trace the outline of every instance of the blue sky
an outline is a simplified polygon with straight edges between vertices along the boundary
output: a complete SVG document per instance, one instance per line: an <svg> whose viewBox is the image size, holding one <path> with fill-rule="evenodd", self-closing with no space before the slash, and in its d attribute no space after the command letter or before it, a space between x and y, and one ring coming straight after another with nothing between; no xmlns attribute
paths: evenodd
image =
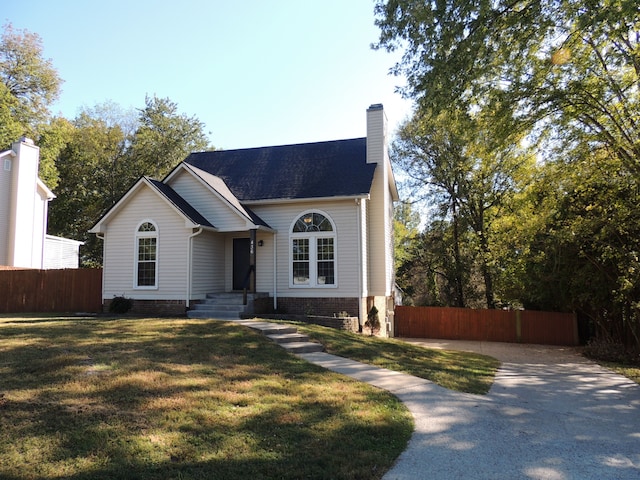
<svg viewBox="0 0 640 480"><path fill-rule="evenodd" d="M366 136L365 111L373 103L384 103L391 131L410 114L410 104L393 91L403 80L387 74L400 54L372 50L369 45L378 39L378 29L374 26L373 0L156 0L111 0L98 2L83 0L2 0L0 21L38 34L42 38L45 57L50 59L64 81L62 94L52 110L71 119L83 108L112 101L124 108L143 108L146 94L170 99L178 104L179 111L203 121L213 146L228 149L329 140Z"/></svg>

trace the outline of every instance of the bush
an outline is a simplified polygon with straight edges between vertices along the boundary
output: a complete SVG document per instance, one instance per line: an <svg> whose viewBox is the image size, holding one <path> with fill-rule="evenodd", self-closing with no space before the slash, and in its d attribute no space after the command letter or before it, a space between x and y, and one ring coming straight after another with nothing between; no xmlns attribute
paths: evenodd
<svg viewBox="0 0 640 480"><path fill-rule="evenodd" d="M370 329L370 335L372 336L380 330L380 322L379 317L378 310L374 304L371 308L367 316L367 320L364 326Z"/></svg>
<svg viewBox="0 0 640 480"><path fill-rule="evenodd" d="M114 297L111 302L109 306L109 313L122 314L127 313L133 306L133 300L129 298L122 296Z"/></svg>
<svg viewBox="0 0 640 480"><path fill-rule="evenodd" d="M584 355L595 360L637 366L640 365L640 351L634 348L628 347L620 343L608 340L596 339L592 339L584 349Z"/></svg>

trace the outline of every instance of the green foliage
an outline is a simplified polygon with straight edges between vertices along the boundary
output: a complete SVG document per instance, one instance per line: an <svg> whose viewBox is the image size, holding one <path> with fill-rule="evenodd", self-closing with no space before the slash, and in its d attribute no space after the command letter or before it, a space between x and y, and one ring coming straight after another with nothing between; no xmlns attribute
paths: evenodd
<svg viewBox="0 0 640 480"><path fill-rule="evenodd" d="M177 106L168 99L146 98L147 107L137 113L123 110L117 105L109 102L81 112L73 122L71 132L57 124L52 126L49 135L43 135L47 151L56 152L60 181L56 191L57 197L51 204L49 225L51 233L84 241L85 245L82 250L82 262L84 266L99 266L102 262L102 241L87 232L105 211L118 201L142 175L157 175L161 178L185 158L192 149L199 150L206 145L202 124L196 120L177 113Z"/></svg>
<svg viewBox="0 0 640 480"><path fill-rule="evenodd" d="M109 312L116 314L124 314L130 311L133 306L133 300L129 298L122 296L117 296L119 297L114 297L111 301L109 305Z"/></svg>
<svg viewBox="0 0 640 480"><path fill-rule="evenodd" d="M39 176L50 189L55 191L60 180L57 166L59 162L61 153L70 141L73 135L74 126L67 119L60 117L55 117L48 123L40 127L37 141L40 151Z"/></svg>
<svg viewBox="0 0 640 480"><path fill-rule="evenodd" d="M12 24L5 24L0 39L0 105L0 137L0 145L8 145L24 134L35 139L38 126L46 121L49 115L49 107L59 96L61 81L51 61L42 57L42 41L38 35L27 31L13 29Z"/></svg>
<svg viewBox="0 0 640 480"><path fill-rule="evenodd" d="M18 120L14 113L17 107L17 100L10 92L4 83L0 83L0 152L9 148L13 142L17 141L24 133L26 129Z"/></svg>
<svg viewBox="0 0 640 480"><path fill-rule="evenodd" d="M588 321L591 332L617 343L640 346L639 224L640 158L640 61L640 11L635 0L609 0L605 3L577 0L417 2L406 0L377 1L375 22L380 28L380 40L373 48L404 49L404 55L394 70L407 78L403 93L417 102L416 116L402 129L395 159L413 183L412 195L427 194L440 215L419 240L431 248L438 234L448 248L436 249L444 259L453 258L456 303L483 277L487 303L502 304L576 312ZM442 286L451 285L446 262L421 251L417 240L406 272L423 270L426 277L413 283L441 289L427 298L444 297ZM535 152L535 157L521 149L523 139Z"/></svg>
<svg viewBox="0 0 640 480"><path fill-rule="evenodd" d="M132 139L130 153L137 170L138 176L145 175L161 179L168 173L181 161L192 152L205 150L208 146L208 141L204 129L204 124L195 118L178 113L177 104L167 99L162 99L154 96L145 98L145 108L139 111L138 126Z"/></svg>
<svg viewBox="0 0 640 480"><path fill-rule="evenodd" d="M446 2L414 2L410 0L390 0L376 3L376 22L381 31L376 48L404 48L404 55L394 69L407 77L406 95L416 99L422 109L437 115L454 105L466 111L484 111L493 118L493 137L499 139L517 132L528 133L533 125L538 131L559 132L564 141L571 142L558 127L572 123L595 143L606 146L632 171L639 171L638 149L640 134L636 126L639 97L637 86L640 74L638 58L638 34L640 15L636 0L608 0L605 8L600 2L585 2L581 0L555 0L512 2L507 0L470 2L466 0L454 0Z"/></svg>
<svg viewBox="0 0 640 480"><path fill-rule="evenodd" d="M364 326L370 329L370 335L372 336L376 333L380 331L381 324L379 318L379 312L375 305L372 306L367 315L367 319Z"/></svg>
<svg viewBox="0 0 640 480"><path fill-rule="evenodd" d="M513 140L496 145L491 139L490 121L486 118L451 109L438 115L425 115L418 113L401 127L392 152L394 162L406 175L405 187L410 191L413 198L424 198L434 207L432 222L447 222L446 234L430 235L428 241L447 241L446 248L437 248L441 255L440 265L432 265L428 269L441 272L441 277L431 285L434 289L437 282L446 281L452 294L439 298L448 304L461 307L474 305L477 287L468 283L479 276L485 298L485 306L492 308L496 306L494 287L496 272L496 258L493 252L494 244L493 222L504 210L512 197L520 187L521 178L533 162L533 157ZM401 266L410 263L404 258L399 262ZM412 250L404 249L405 256Z"/></svg>

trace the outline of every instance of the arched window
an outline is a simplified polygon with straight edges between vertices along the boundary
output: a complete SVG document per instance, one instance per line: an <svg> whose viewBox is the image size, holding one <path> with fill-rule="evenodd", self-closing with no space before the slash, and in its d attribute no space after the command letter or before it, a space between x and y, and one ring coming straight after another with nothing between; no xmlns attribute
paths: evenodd
<svg viewBox="0 0 640 480"><path fill-rule="evenodd" d="M157 261L158 233L155 225L149 221L144 221L138 228L136 232L136 266L135 287L140 288L157 288L157 272L158 274Z"/></svg>
<svg viewBox="0 0 640 480"><path fill-rule="evenodd" d="M319 212L307 212L299 217L293 224L290 237L291 253L290 283L292 287L337 287L336 270L336 238L334 225L328 216Z"/></svg>

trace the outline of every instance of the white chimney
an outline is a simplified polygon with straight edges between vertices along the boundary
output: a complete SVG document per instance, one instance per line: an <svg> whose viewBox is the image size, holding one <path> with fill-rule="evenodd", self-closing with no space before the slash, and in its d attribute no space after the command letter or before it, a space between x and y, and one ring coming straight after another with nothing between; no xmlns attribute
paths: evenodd
<svg viewBox="0 0 640 480"><path fill-rule="evenodd" d="M387 119L382 104L372 104L367 110L367 163L372 163L383 164L387 155L387 144L386 140L387 134Z"/></svg>
<svg viewBox="0 0 640 480"><path fill-rule="evenodd" d="M34 267L33 257L41 257L41 243L38 233L42 228L39 224L34 227L34 215L40 214L36 199L38 184L39 150L31 139L24 137L11 146L16 155L12 160L11 192L9 202L8 255L8 264L13 266Z"/></svg>

